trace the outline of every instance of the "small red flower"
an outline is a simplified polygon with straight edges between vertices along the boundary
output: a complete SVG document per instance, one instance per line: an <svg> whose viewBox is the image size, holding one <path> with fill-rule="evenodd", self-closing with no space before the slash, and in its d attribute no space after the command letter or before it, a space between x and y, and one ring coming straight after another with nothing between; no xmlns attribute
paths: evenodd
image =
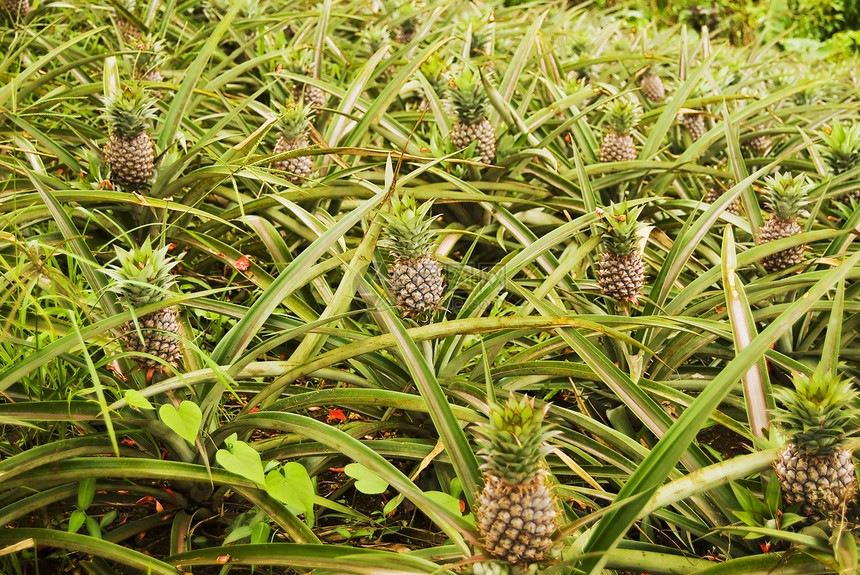
<svg viewBox="0 0 860 575"><path fill-rule="evenodd" d="M328 411L328 415L326 420L329 424L333 421L337 421L342 422L346 421L346 417L342 410L338 409L332 409Z"/></svg>
<svg viewBox="0 0 860 575"><path fill-rule="evenodd" d="M466 509L465 503L463 500L459 500L459 504L461 513L465 512L465 507Z"/></svg>
<svg viewBox="0 0 860 575"><path fill-rule="evenodd" d="M216 561L219 563L223 564L227 563L230 559L230 555L225 555L217 557Z"/></svg>
<svg viewBox="0 0 860 575"><path fill-rule="evenodd" d="M259 411L259 407L253 407L249 412L250 414L257 413L255 412Z"/></svg>
<svg viewBox="0 0 860 575"><path fill-rule="evenodd" d="M243 255L236 261L235 266L237 270L242 271L247 270L250 266L250 261L247 255Z"/></svg>

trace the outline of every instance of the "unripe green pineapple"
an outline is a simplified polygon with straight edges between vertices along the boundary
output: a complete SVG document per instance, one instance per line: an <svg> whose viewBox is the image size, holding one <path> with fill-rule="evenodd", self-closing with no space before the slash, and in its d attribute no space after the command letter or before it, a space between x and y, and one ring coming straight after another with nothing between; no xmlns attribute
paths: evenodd
<svg viewBox="0 0 860 575"><path fill-rule="evenodd" d="M109 289L118 294L126 308L133 311L147 305L165 300L172 297L171 290L177 282L171 271L179 261L167 257L168 245L155 250L148 238L141 246L128 251L115 247L119 265L101 270L113 280ZM122 340L127 351L150 354L174 366L181 357L178 340L173 336L179 332L178 311L175 306L169 306L137 318L137 325L133 320L126 322L122 328ZM138 361L152 368L161 364L153 358L134 357Z"/></svg>
<svg viewBox="0 0 860 575"><path fill-rule="evenodd" d="M707 131L704 120L704 115L698 112L685 112L678 115L678 121L687 128L693 141L700 139Z"/></svg>
<svg viewBox="0 0 860 575"><path fill-rule="evenodd" d="M327 99L326 94L323 90L316 86L297 81L294 81L290 86L290 92L292 99L296 102L301 102L311 108L323 108L326 104ZM311 71L311 65L309 53L306 51L301 51L297 49L292 49L285 55L286 65L286 69L290 72L297 75L308 75Z"/></svg>
<svg viewBox="0 0 860 575"><path fill-rule="evenodd" d="M766 178L767 191L764 203L766 208L771 214L770 218L761 229L758 242L762 244L802 233L802 229L797 220L800 215L803 207L807 204L807 193L810 186L803 174L796 177L786 173ZM765 269L772 272L785 269L801 262L806 245L799 245L774 253L763 258L759 261Z"/></svg>
<svg viewBox="0 0 860 575"><path fill-rule="evenodd" d="M854 405L857 394L850 381L843 380L837 375L816 371L811 377L798 373L793 378L794 390L779 388L774 393L783 406L776 420L784 432L788 442L775 464L780 480L785 501L790 504L800 503L802 514L813 520L818 520L820 512L826 515L839 515L845 504L856 496L857 487L851 452L845 448L846 438L857 431L860 412Z"/></svg>
<svg viewBox="0 0 860 575"><path fill-rule="evenodd" d="M138 86L137 88L120 92L105 99L104 114L109 126L110 135L104 149L105 161L111 169L110 182L116 186L138 189L146 184L153 177L155 156L153 143L148 132L150 122L155 116L154 99Z"/></svg>
<svg viewBox="0 0 860 575"><path fill-rule="evenodd" d="M829 131L821 134L822 144L817 148L823 161L833 174L840 175L860 165L860 123L855 123L846 128L840 124L834 124ZM849 203L851 199L860 202L860 188L856 188L847 192L838 199L844 203Z"/></svg>
<svg viewBox="0 0 860 575"><path fill-rule="evenodd" d="M491 406L489 423L482 425L478 431L479 455L485 460L481 468L484 472L485 486L477 500L476 518L479 533L488 552L509 562L526 564L541 561L553 543L552 537L557 527L557 512L551 488L546 482L547 471L542 459L553 449L546 442L557 434L542 422L549 406L536 410L534 400L526 397L519 399L512 395L504 406L496 404Z"/></svg>
<svg viewBox="0 0 860 575"><path fill-rule="evenodd" d="M660 76L655 74L649 74L642 76L640 82L640 86L643 93L649 101L657 103L658 102L662 102L665 98L665 86Z"/></svg>
<svg viewBox="0 0 860 575"><path fill-rule="evenodd" d="M279 123L280 135L274 149L274 154L280 154L299 149L306 148L310 145L307 135L310 125L309 117L311 112L304 103L289 103L285 108ZM271 167L284 172L284 178L293 183L299 183L308 179L314 167L313 157L305 155L274 161Z"/></svg>
<svg viewBox="0 0 860 575"><path fill-rule="evenodd" d="M609 211L604 212L599 227L602 234L604 250L601 254L597 272L599 284L603 294L614 298L619 301L631 302L635 304L644 284L645 265L639 245L638 231L645 226L637 220L642 208L629 210L625 204L618 206L612 205Z"/></svg>
<svg viewBox="0 0 860 575"><path fill-rule="evenodd" d="M406 314L414 314L432 310L436 308L442 296L444 279L441 267L433 253L436 246L432 231L429 230L434 218L427 216L432 203L427 202L418 207L413 197L401 198L395 193L391 199L391 209L389 213L382 212L378 213L383 219L383 236L379 243L380 248L388 250L391 256L395 259L394 263L388 266L390 287L397 302Z"/></svg>
<svg viewBox="0 0 860 575"><path fill-rule="evenodd" d="M31 8L29 0L0 0L0 7L13 21L22 19L30 12Z"/></svg>
<svg viewBox="0 0 860 575"><path fill-rule="evenodd" d="M602 163L634 160L637 156L632 132L638 122L642 112L640 106L631 100L624 98L618 98L609 103L608 107L609 121L609 130L604 136L600 147L599 158Z"/></svg>
<svg viewBox="0 0 860 575"><path fill-rule="evenodd" d="M450 135L451 141L457 149L464 149L476 141L476 151L481 161L490 165L494 160L496 153L496 135L495 130L487 118L487 112L489 100L478 73L474 72L471 68L466 67L461 74L452 76L448 94L456 119L451 128Z"/></svg>

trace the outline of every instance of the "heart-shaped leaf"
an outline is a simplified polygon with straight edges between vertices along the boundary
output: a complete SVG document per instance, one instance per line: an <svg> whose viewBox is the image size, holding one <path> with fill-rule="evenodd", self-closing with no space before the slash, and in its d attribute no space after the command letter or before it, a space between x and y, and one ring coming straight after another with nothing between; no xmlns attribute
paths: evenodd
<svg viewBox="0 0 860 575"><path fill-rule="evenodd" d="M169 404L162 405L159 410L159 417L163 423L185 440L194 445L202 420L202 413L200 409L194 402L183 400L177 409L173 405Z"/></svg>
<svg viewBox="0 0 860 575"><path fill-rule="evenodd" d="M300 513L304 513L309 521L312 520L314 496L313 484L304 466L296 462L288 462L278 469L270 471L266 476L266 484L267 492L273 497L286 504Z"/></svg>
<svg viewBox="0 0 860 575"><path fill-rule="evenodd" d="M264 485L266 482L261 459L259 453L246 443L242 441L234 441L228 444L229 450L225 449L219 449L216 454L216 462L229 471L236 474L249 479L260 485Z"/></svg>
<svg viewBox="0 0 860 575"><path fill-rule="evenodd" d="M142 393L133 389L125 391L124 397L127 403L131 406L137 409L142 409L151 410L155 409Z"/></svg>
<svg viewBox="0 0 860 575"><path fill-rule="evenodd" d="M388 488L389 484L374 473L359 463L352 463L345 466L344 471L346 474L356 480L355 486L361 493L368 494L378 494L382 493Z"/></svg>
<svg viewBox="0 0 860 575"><path fill-rule="evenodd" d="M462 514L461 503L459 499L449 494L439 491L426 491L425 495L430 499L441 505L454 514Z"/></svg>

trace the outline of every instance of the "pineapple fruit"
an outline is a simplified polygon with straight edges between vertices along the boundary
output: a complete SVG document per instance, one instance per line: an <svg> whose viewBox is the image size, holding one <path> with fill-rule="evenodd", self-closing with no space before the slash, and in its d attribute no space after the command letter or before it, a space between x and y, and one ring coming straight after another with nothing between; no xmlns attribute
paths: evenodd
<svg viewBox="0 0 860 575"><path fill-rule="evenodd" d="M274 154L280 154L308 147L310 143L307 136L310 125L310 111L304 103L288 103L279 122L280 136L274 148ZM307 180L314 168L313 157L305 155L276 161L272 163L273 168L284 172L283 177L294 184Z"/></svg>
<svg viewBox="0 0 860 575"><path fill-rule="evenodd" d="M553 543L552 536L557 527L557 513L551 487L545 479L548 474L541 460L553 449L545 443L555 435L543 422L547 407L536 410L533 399L525 397L517 399L512 395L504 406L496 404L491 405L489 423L482 425L478 431L479 454L483 459L485 485L477 500L476 518L479 533L486 550L491 554L512 563L529 563L541 561Z"/></svg>
<svg viewBox="0 0 860 575"><path fill-rule="evenodd" d="M397 303L406 314L415 314L435 309L442 296L444 279L440 264L433 254L435 243L430 227L434 218L427 216L432 203L427 202L418 207L413 197L401 198L395 193L391 200L391 213L380 212L383 222L383 236L379 243L380 247L388 250L395 261L388 268L390 286Z"/></svg>
<svg viewBox="0 0 860 575"><path fill-rule="evenodd" d="M118 265L101 270L113 280L109 289L118 294L126 308L132 311L144 306L171 298L170 290L177 282L171 271L179 261L167 257L168 245L155 250L148 238L141 246L127 251L116 246ZM179 333L178 312L176 306L168 306L127 322L121 328L123 345L127 351L152 355L174 366L181 357L178 340L174 335ZM155 359L136 355L135 360L153 368L162 364Z"/></svg>
<svg viewBox="0 0 860 575"><path fill-rule="evenodd" d="M110 181L114 185L135 190L141 188L153 177L155 156L153 142L148 132L150 122L155 116L154 99L138 87L105 98L105 117L109 125L110 135L104 149L105 161L111 169Z"/></svg>
<svg viewBox="0 0 860 575"><path fill-rule="evenodd" d="M645 74L640 81L640 85L642 92L649 101L657 103L662 102L665 98L665 86L660 76L655 74Z"/></svg>
<svg viewBox="0 0 860 575"><path fill-rule="evenodd" d="M811 377L798 373L793 378L794 390L780 388L775 392L783 407L776 420L781 426L788 440L775 465L783 491L783 496L788 504L800 504L803 516L816 521L821 515L839 515L846 504L856 496L857 488L851 452L845 448L846 437L857 430L860 411L851 405L857 396L850 381L842 380L838 375L816 371Z"/></svg>
<svg viewBox="0 0 860 575"><path fill-rule="evenodd" d="M638 232L645 225L637 221L641 208L629 210L625 204L618 206L613 205L609 211L604 212L599 225L605 250L600 254L597 271L598 281L603 294L614 298L619 301L635 303L641 292L644 280L645 266L642 253L640 249Z"/></svg>
<svg viewBox="0 0 860 575"><path fill-rule="evenodd" d="M834 124L829 131L821 134L823 145L819 146L818 150L825 164L833 174L838 175L846 172L860 165L860 122L846 128L839 124ZM860 188L856 188L839 197L840 202L848 203L852 200L860 202Z"/></svg>
<svg viewBox="0 0 860 575"><path fill-rule="evenodd" d="M599 152L599 160L603 163L634 160L637 156L632 133L641 115L641 109L637 103L625 98L614 99L608 106L609 122L609 131L604 135Z"/></svg>
<svg viewBox="0 0 860 575"><path fill-rule="evenodd" d="M765 179L767 187L765 206L771 214L770 218L761 229L758 242L762 244L802 233L802 229L798 222L803 206L807 204L806 198L809 186L804 174L795 177L787 173L773 176ZM760 262L765 269L772 272L785 269L801 262L806 246L798 245L764 257Z"/></svg>
<svg viewBox="0 0 860 575"><path fill-rule="evenodd" d="M479 75L467 66L460 75L452 77L448 93L449 98L456 117L450 131L450 138L456 149L463 149L476 142L476 151L480 160L485 163L490 164L494 161L496 153L496 135L495 130L487 118L487 112L489 101Z"/></svg>
<svg viewBox="0 0 860 575"><path fill-rule="evenodd" d="M316 86L297 81L294 81L290 87L290 94L293 100L297 102L302 102L311 108L323 108L326 104L327 99L326 94L323 90ZM308 75L311 71L311 65L307 52L303 52L293 49L286 54L286 69L290 72L297 75Z"/></svg>
<svg viewBox="0 0 860 575"><path fill-rule="evenodd" d="M713 186L708 191L704 198L704 201L709 204L713 204L718 198L722 196L725 190L718 186ZM740 216L740 204L736 199L727 206L724 210L736 216Z"/></svg>
<svg viewBox="0 0 860 575"><path fill-rule="evenodd" d="M696 112L686 112L678 114L678 121L687 128L693 141L700 139L707 131L704 120L703 114Z"/></svg>
<svg viewBox="0 0 860 575"><path fill-rule="evenodd" d="M8 15L13 20L18 20L22 19L30 12L31 8L29 0L0 0L0 9Z"/></svg>
<svg viewBox="0 0 860 575"><path fill-rule="evenodd" d="M757 155L764 155L770 147L771 141L767 135L762 134L747 141L747 145L752 152ZM757 131L763 130L766 126L760 125L756 127Z"/></svg>
<svg viewBox="0 0 860 575"><path fill-rule="evenodd" d="M165 79L160 70L167 58L165 47L165 43L162 39L152 36L147 36L142 38L137 46L138 52L135 57L133 64L134 75L140 80L148 82L161 82ZM160 94L154 94L155 96L160 98Z"/></svg>

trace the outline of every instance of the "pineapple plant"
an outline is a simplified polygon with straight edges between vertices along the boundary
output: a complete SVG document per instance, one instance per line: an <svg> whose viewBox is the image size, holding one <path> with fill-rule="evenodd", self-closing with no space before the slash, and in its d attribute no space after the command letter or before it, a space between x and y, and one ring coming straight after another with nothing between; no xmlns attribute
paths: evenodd
<svg viewBox="0 0 860 575"><path fill-rule="evenodd" d="M176 285L176 279L170 272L179 262L167 256L168 246L155 249L148 238L141 246L127 251L116 246L118 265L101 270L113 281L109 289L118 294L125 307L129 310L134 311L144 306L166 300L171 296L170 290ZM174 366L181 357L178 339L174 336L179 333L178 312L176 306L168 306L125 323L121 329L122 342L127 351L152 355ZM155 359L136 355L136 361L153 368L162 364Z"/></svg>
<svg viewBox="0 0 860 575"><path fill-rule="evenodd" d="M683 112L678 114L678 121L687 128L693 141L700 139L707 131L704 120L704 115L698 111L694 111L688 112Z"/></svg>
<svg viewBox="0 0 860 575"><path fill-rule="evenodd" d="M479 75L467 66L462 73L451 78L448 95L456 119L452 125L449 136L456 149L463 149L476 142L476 151L480 160L485 163L490 164L494 161L496 153L496 135L495 130L487 118L489 100Z"/></svg>
<svg viewBox="0 0 860 575"><path fill-rule="evenodd" d="M105 98L104 114L109 126L110 134L104 149L105 160L111 171L110 180L113 185L133 189L139 189L153 177L155 156L153 142L148 132L151 120L155 117L154 99L139 87L113 94Z"/></svg>
<svg viewBox="0 0 860 575"><path fill-rule="evenodd" d="M435 241L430 227L434 218L427 216L432 202L427 202L418 207L413 197L400 198L395 192L391 199L391 209L389 213L382 212L378 213L383 219L383 236L379 243L380 248L388 250L394 261L388 268L389 276L389 284L398 306L402 308L405 314L415 314L435 309L442 297L444 280L441 266L434 255Z"/></svg>
<svg viewBox="0 0 860 575"><path fill-rule="evenodd" d="M306 148L310 145L307 135L310 128L310 109L303 103L294 103L290 102L285 108L279 122L280 136L274 148L274 154L280 154L299 149ZM284 178L293 183L299 183L307 179L313 170L314 166L313 156L304 155L280 160L273 162L272 167L283 172Z"/></svg>
<svg viewBox="0 0 860 575"><path fill-rule="evenodd" d="M611 162L635 160L637 156L632 133L641 115L641 109L639 105L631 100L624 98L618 98L609 103L608 107L609 121L609 129L603 138L599 152L599 160L604 163Z"/></svg>
<svg viewBox="0 0 860 575"><path fill-rule="evenodd" d="M818 149L824 163L833 174L840 175L860 165L860 122L846 128L840 124L834 124L829 130L821 134L822 144ZM860 202L860 188L855 188L842 195L839 200L847 204L852 200Z"/></svg>
<svg viewBox="0 0 860 575"><path fill-rule="evenodd" d="M597 272L598 282L603 294L614 298L618 301L636 303L643 286L645 270L645 265L639 245L638 231L646 226L637 220L642 208L629 210L625 204L618 206L612 205L609 211L604 211L598 227L602 235L604 250L600 255Z"/></svg>
<svg viewBox="0 0 860 575"><path fill-rule="evenodd" d="M31 8L29 0L0 0L0 8L13 20L18 20L22 19L30 12Z"/></svg>
<svg viewBox="0 0 860 575"><path fill-rule="evenodd" d="M798 372L793 378L793 390L782 388L776 390L775 394L783 406L776 419L788 440L775 465L783 491L783 497L788 504L799 504L803 515L812 520L818 520L821 515L838 515L848 502L854 499L857 489L852 454L845 446L847 437L857 431L860 412L853 404L857 396L850 381L832 373L818 370L810 377Z"/></svg>
<svg viewBox="0 0 860 575"><path fill-rule="evenodd" d="M803 206L808 203L806 199L809 186L805 175L794 176L787 173L765 178L767 188L764 205L772 215L760 231L758 243L762 244L799 234L803 231L798 222ZM785 269L801 262L806 246L798 245L764 257L760 262L765 269L772 272Z"/></svg>
<svg viewBox="0 0 860 575"><path fill-rule="evenodd" d="M528 564L542 560L553 543L552 536L557 527L557 513L551 487L546 480L548 473L542 460L553 449L546 442L557 434L542 422L549 405L541 409L535 408L533 399L525 397L518 399L512 395L504 405L491 404L489 424L481 425L478 431L480 449L478 453L484 461L481 467L484 473L485 485L477 500L476 515L478 530L485 548L490 554L512 563Z"/></svg>
<svg viewBox="0 0 860 575"><path fill-rule="evenodd" d="M711 186L704 198L704 201L709 204L713 204L718 198L722 196L725 190L718 186ZM727 206L724 210L736 216L740 216L740 204L736 199Z"/></svg>
<svg viewBox="0 0 860 575"><path fill-rule="evenodd" d="M297 102L302 102L306 105L312 108L322 108L326 105L327 97L325 91L318 87L298 81L293 81L290 87L290 94L293 100ZM311 66L309 57L307 52L303 52L296 49L291 49L286 56L286 68L290 73L298 75L306 75L311 73Z"/></svg>
<svg viewBox="0 0 860 575"><path fill-rule="evenodd" d="M657 103L658 102L662 102L665 98L665 86L660 76L655 74L648 74L641 76L640 85L642 92L649 101Z"/></svg>

